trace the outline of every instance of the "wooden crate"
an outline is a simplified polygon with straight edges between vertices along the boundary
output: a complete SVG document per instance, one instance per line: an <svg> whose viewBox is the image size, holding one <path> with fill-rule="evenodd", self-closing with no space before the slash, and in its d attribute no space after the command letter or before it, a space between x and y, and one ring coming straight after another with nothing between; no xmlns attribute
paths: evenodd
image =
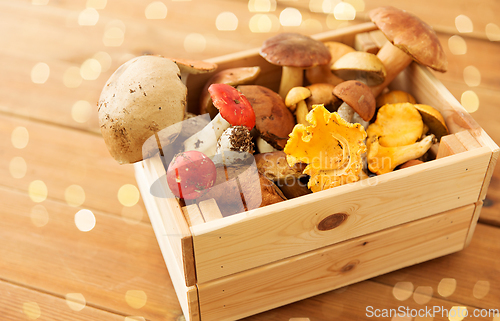
<svg viewBox="0 0 500 321"><path fill-rule="evenodd" d="M393 83L392 87L410 92L419 102L433 106L443 114L451 133L442 139L439 151L441 158L419 165L264 207L222 218L217 205L210 200L183 208L174 197L169 197L165 177L165 169L159 155L135 165L136 177L163 255L181 306L187 320L235 320L414 264L461 250L468 245L473 234L500 149L428 69L413 62ZM242 66L259 66L263 69L256 83L277 90L281 69L268 63L258 55L258 48L214 59L220 70ZM355 46L355 34L376 30L372 22L321 34L314 37L322 41L333 40ZM193 106L209 74L189 78L189 100ZM149 191L153 183L159 184L167 197L153 197Z"/></svg>

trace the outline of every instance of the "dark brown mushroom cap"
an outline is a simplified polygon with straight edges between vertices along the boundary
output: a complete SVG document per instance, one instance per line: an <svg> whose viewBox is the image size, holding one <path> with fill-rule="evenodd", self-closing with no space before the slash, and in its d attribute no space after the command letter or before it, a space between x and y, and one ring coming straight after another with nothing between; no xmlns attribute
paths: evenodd
<svg viewBox="0 0 500 321"><path fill-rule="evenodd" d="M270 63L281 66L287 66L303 68L308 68L320 65L324 65L329 63L331 59L331 55L329 49L321 42L310 37L295 33L281 33L264 41L259 54L266 59Z"/></svg>
<svg viewBox="0 0 500 321"><path fill-rule="evenodd" d="M440 42L434 30L430 26L414 15L405 11L389 6L376 8L370 11L370 18L385 35L394 45L408 54L416 61L437 71L444 72L447 70L447 59Z"/></svg>
<svg viewBox="0 0 500 321"><path fill-rule="evenodd" d="M338 98L342 100L350 106L354 111L358 113L361 118L366 121L371 120L374 115L376 108L376 100L374 96L371 91L370 87L360 81L350 80L342 83L336 86L333 92Z"/></svg>
<svg viewBox="0 0 500 321"><path fill-rule="evenodd" d="M289 135L292 131L295 124L295 119L293 115L286 106L282 98L275 92L265 87L257 85L243 85L237 88L248 99L254 110L256 118L256 123L255 128L263 139L276 149L282 150L286 144Z"/></svg>

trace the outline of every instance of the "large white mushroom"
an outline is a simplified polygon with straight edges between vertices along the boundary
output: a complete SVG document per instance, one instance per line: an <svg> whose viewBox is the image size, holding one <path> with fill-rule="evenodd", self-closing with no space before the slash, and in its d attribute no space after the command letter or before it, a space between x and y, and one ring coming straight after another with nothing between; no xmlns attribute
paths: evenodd
<svg viewBox="0 0 500 321"><path fill-rule="evenodd" d="M128 164L140 161L153 155L159 151L161 147L171 143L177 136L181 128L181 123L184 118L187 93L187 88L180 78L180 71L177 65L169 59L157 56L142 56L131 59L116 70L105 84L98 103L98 113L101 132L110 154L121 164Z"/></svg>

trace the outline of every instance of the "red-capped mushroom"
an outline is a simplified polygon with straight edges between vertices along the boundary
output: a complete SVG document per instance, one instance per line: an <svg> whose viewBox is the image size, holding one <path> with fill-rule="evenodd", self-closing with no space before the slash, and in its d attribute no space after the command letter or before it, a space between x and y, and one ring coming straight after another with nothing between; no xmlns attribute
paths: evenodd
<svg viewBox="0 0 500 321"><path fill-rule="evenodd" d="M212 84L208 89L211 95L213 103L219 110L219 112L210 123L197 133L187 139L184 143L184 150L197 150L211 156L216 154L217 141L224 131L231 126L246 126L250 131L255 125L256 117L252 106L245 96L233 87L226 84Z"/></svg>
<svg viewBox="0 0 500 321"><path fill-rule="evenodd" d="M216 167L212 160L202 153L198 151L186 151L175 155L168 167L166 176L168 185L173 194L178 197L184 199L195 199L201 196L213 186L216 179Z"/></svg>

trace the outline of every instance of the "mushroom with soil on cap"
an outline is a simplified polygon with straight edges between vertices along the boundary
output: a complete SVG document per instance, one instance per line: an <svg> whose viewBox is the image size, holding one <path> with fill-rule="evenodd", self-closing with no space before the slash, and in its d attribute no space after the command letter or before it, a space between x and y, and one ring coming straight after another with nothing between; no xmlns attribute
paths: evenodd
<svg viewBox="0 0 500 321"><path fill-rule="evenodd" d="M247 98L252 106L255 113L255 117L256 121L254 130L257 132L256 144L259 152L269 152L283 149L293 128L296 124L295 119L292 113L285 105L284 101L277 93L266 87L258 85L243 85L237 87Z"/></svg>
<svg viewBox="0 0 500 321"><path fill-rule="evenodd" d="M303 85L303 71L305 69L320 65L325 65L329 63L331 59L330 53L327 47L321 42L310 37L295 33L281 33L264 41L260 51L260 55L272 64L282 66L282 72L280 85L278 93L284 99L291 88Z"/></svg>
<svg viewBox="0 0 500 321"><path fill-rule="evenodd" d="M358 114L360 118L358 122L366 129L368 126L369 122L374 116L376 108L376 101L371 91L369 86L359 81L353 80L348 80L336 86L333 91L334 95L343 101L342 105L338 109L338 113L340 117L348 122L351 122L354 114Z"/></svg>
<svg viewBox="0 0 500 321"><path fill-rule="evenodd" d="M214 105L219 108L219 112L210 123L205 126L202 130L187 139L184 143L184 150L197 150L202 152L209 156L215 155L217 146L217 142L219 138L226 129L232 126L244 126L251 130L255 125L256 116L250 103L245 96L233 87L226 84L213 84L208 88Z"/></svg>
<svg viewBox="0 0 500 321"><path fill-rule="evenodd" d="M259 76L261 69L258 65L254 67L245 67L231 68L223 70L215 74L206 82L204 87L200 95L200 114L209 113L212 118L216 115L218 111L213 104L210 95L208 91L209 86L215 83L221 83L233 86L234 87L241 85L248 84L252 82Z"/></svg>
<svg viewBox="0 0 500 321"><path fill-rule="evenodd" d="M180 78L180 71L177 65L169 59L157 56L141 56L132 59L120 66L111 76L106 83L101 93L98 105L99 122L103 138L110 153L120 164L128 164L140 161L153 155L158 152L162 145L170 144L180 132L180 123L184 118L187 93L187 88Z"/></svg>
<svg viewBox="0 0 500 321"><path fill-rule="evenodd" d="M198 151L191 150L182 152L174 156L168 167L166 175L167 183L170 189L175 196L187 200L195 199L206 193L215 183L217 174L215 165L212 160L202 153Z"/></svg>
<svg viewBox="0 0 500 321"><path fill-rule="evenodd" d="M434 30L430 26L414 15L405 11L389 6L372 9L369 14L370 18L385 35L389 41L384 44L377 54L377 55L386 67L387 75L383 83L372 88L373 94L377 97L389 83L414 60L419 63L440 72L445 72L447 69L447 59L440 42Z"/></svg>

